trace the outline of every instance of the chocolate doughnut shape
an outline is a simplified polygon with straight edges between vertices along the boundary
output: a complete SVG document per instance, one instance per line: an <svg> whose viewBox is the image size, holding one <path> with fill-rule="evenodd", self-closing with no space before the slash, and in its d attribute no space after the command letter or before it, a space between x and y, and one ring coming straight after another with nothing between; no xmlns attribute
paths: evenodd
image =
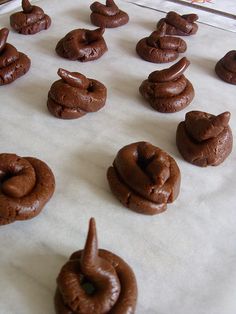
<svg viewBox="0 0 236 314"><path fill-rule="evenodd" d="M236 85L236 50L231 50L233 51L229 51L223 58L218 61L215 67L215 71L218 76L224 81L228 83Z"/></svg>
<svg viewBox="0 0 236 314"><path fill-rule="evenodd" d="M193 164L201 167L205 167L209 165L214 166L221 164L228 156L232 150L233 141L232 132L229 126L230 112L225 112L216 116L211 114L199 111L189 111L185 117L185 121L182 121L178 126L176 136L176 144L181 154L185 160Z"/></svg>
<svg viewBox="0 0 236 314"><path fill-rule="evenodd" d="M56 51L59 56L72 60L76 60L84 62L95 60L99 58L107 51L107 47L105 41L102 36L105 30L106 29L100 28L94 30L80 29L75 29L70 32L63 38L59 41L56 47Z"/></svg>
<svg viewBox="0 0 236 314"><path fill-rule="evenodd" d="M22 0L22 5L23 11L17 12L11 15L10 18L10 24L13 29L17 32L21 34L27 35L31 35L47 29L49 28L51 24L51 20L49 16L45 14L43 10L40 7L36 6L32 6L28 0Z"/></svg>
<svg viewBox="0 0 236 314"><path fill-rule="evenodd" d="M53 173L45 163L35 158L29 157L20 157L14 154L2 153L4 154L0 154L0 181L1 185L0 194L0 225L11 223L17 220L23 220L30 219L39 214L42 209L52 196L55 188L55 181Z"/></svg>
<svg viewBox="0 0 236 314"><path fill-rule="evenodd" d="M161 19L157 24L157 28L159 28L164 21L167 25L166 30L166 34L171 35L186 36L195 35L198 29L198 25L195 23L198 19L198 16L195 14L190 14L180 15L175 12L171 11L167 13L166 17Z"/></svg>
<svg viewBox="0 0 236 314"><path fill-rule="evenodd" d="M106 250L98 249L98 245L95 221L92 217L89 224L89 229L86 242L84 249L73 253L69 260L62 268L57 279L57 288L55 296L55 308L57 314L77 314L75 313L94 314L108 313L117 314L134 314L137 300L137 285L134 273L128 264L123 261L120 257Z"/></svg>
<svg viewBox="0 0 236 314"><path fill-rule="evenodd" d="M171 203L178 197L180 186L180 171L174 159L161 149L146 142L137 142L123 147L118 153L114 161L112 166L108 168L107 175L108 181L112 192L125 207L142 214L150 215L159 214L167 209L167 203Z"/></svg>
<svg viewBox="0 0 236 314"><path fill-rule="evenodd" d="M166 24L162 23L157 31L155 31L148 37L143 38L138 42L136 46L136 50L139 56L143 59L150 62L157 63L162 63L169 62L173 61L177 59L180 53L186 52L187 47L186 43L180 38L168 36L165 36L166 32Z"/></svg>
<svg viewBox="0 0 236 314"><path fill-rule="evenodd" d="M75 119L81 117L87 113L91 112L95 112L101 109L105 105L107 93L106 88L103 84L96 80L87 78L83 75L79 73L75 72L70 72L63 69L59 69L58 74L62 79L53 83L50 89L48 96L48 100L47 105L49 110L51 114L58 118L65 119Z"/></svg>
<svg viewBox="0 0 236 314"><path fill-rule="evenodd" d="M176 112L181 110L190 104L194 97L194 90L192 85L186 78L183 74L187 67L189 66L190 62L184 57L178 62L169 68L167 69L152 72L149 76L147 80L143 81L139 89L141 94L150 104L154 109L160 112L165 113L171 113Z"/></svg>
<svg viewBox="0 0 236 314"><path fill-rule="evenodd" d="M127 13L119 9L113 0L106 0L106 4L104 5L96 1L90 6L90 8L92 12L90 16L91 22L95 25L102 28L113 28L121 26L129 22L129 17Z"/></svg>

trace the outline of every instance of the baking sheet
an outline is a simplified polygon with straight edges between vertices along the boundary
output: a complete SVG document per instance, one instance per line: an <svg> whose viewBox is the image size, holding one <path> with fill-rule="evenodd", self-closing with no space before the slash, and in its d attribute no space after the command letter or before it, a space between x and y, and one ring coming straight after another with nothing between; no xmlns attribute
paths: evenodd
<svg viewBox="0 0 236 314"><path fill-rule="evenodd" d="M100 247L118 254L132 266L137 278L139 294L136 314L223 314L236 314L235 288L236 282L236 216L235 201L236 179L234 174L236 170L236 159L235 148L227 160L219 167L199 168L185 162L179 154L175 144L175 132L178 124L189 110L201 110L217 114L227 110L232 113L231 124L234 136L236 129L235 87L219 80L214 73L214 65L226 52L235 48L235 34L209 27L201 24L197 35L185 39L188 45L187 56L192 63L185 74L195 87L196 95L191 105L183 111L173 114L160 114L151 109L138 93L138 86L154 70L167 67L171 64L157 65L142 60L135 54L135 45L139 39L151 33L159 19L163 17L162 13L138 7L124 1L117 1L118 5L129 13L131 22L122 28L106 30L104 34L109 50L102 58L94 62L82 63L61 59L54 51L57 41L72 29L82 27L93 29L89 19L91 1L67 1L46 0L38 2L53 19L51 28L36 35L26 37L11 31L9 37L9 42L28 54L32 61L32 66L28 74L11 84L0 88L1 97L0 114L1 118L0 135L2 152L14 152L21 156L34 156L47 162L55 174L57 185L55 194L39 216L31 220L0 227L0 291L0 314L54 314L53 301L57 274L72 252L84 246L89 217L96 217ZM122 207L109 190L106 178L106 171L120 148L124 145L144 139L165 150L175 158L181 170L182 176L181 192L177 200L162 214L150 217L137 214ZM79 72L103 82L108 87L108 99L105 107L98 112L73 121L58 120L49 114L46 107L47 94L52 82L58 79L56 72L59 67ZM9 26L9 14L0 16L1 26Z"/></svg>

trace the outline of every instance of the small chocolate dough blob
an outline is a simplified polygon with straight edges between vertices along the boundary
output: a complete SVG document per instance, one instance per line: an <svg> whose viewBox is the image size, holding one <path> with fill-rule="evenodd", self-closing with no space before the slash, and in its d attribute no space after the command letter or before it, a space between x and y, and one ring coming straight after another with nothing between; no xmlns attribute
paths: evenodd
<svg viewBox="0 0 236 314"><path fill-rule="evenodd" d="M86 114L90 112L95 112L101 109L105 105L107 93L106 87L103 84L96 80L87 78L83 75L79 73L75 72L70 72L63 69L59 69L58 74L61 78L61 79L53 83L48 94L48 100L47 105L49 110L51 114L58 118L65 119L74 119L79 118Z"/></svg>
<svg viewBox="0 0 236 314"><path fill-rule="evenodd" d="M112 192L125 207L142 214L150 215L159 214L167 209L167 203L172 203L177 197L179 193L181 177L180 175L180 171L177 164L173 158L161 149L146 142L137 142L123 147L118 153L114 161L112 166L108 168L107 175L108 181Z"/></svg>
<svg viewBox="0 0 236 314"><path fill-rule="evenodd" d="M55 181L54 176L50 168L42 161L38 159L30 157L20 157L14 154L1 153L0 156L0 225L8 224L18 220L23 220L30 219L39 214L42 209L49 200L53 194L55 189Z"/></svg>
<svg viewBox="0 0 236 314"><path fill-rule="evenodd" d="M215 67L215 71L218 76L224 81L228 83L236 85L236 50L231 50L233 51L229 51L223 58L218 61Z"/></svg>
<svg viewBox="0 0 236 314"><path fill-rule="evenodd" d="M141 94L150 104L154 109L160 112L165 113L171 113L176 112L181 110L190 104L193 99L194 95L194 90L192 84L186 78L183 74L186 69L190 63L185 57L167 69L155 71L150 74L147 80L143 81L139 89Z"/></svg>
<svg viewBox="0 0 236 314"><path fill-rule="evenodd" d="M189 111L185 117L185 121L182 121L178 126L176 136L176 141L178 149L185 160L197 166L205 167L209 165L216 166L222 163L232 151L233 139L232 132L229 126L230 112L225 112L216 116L211 114L199 111Z"/></svg>
<svg viewBox="0 0 236 314"><path fill-rule="evenodd" d="M28 0L22 0L22 5L23 11L17 12L11 15L10 18L10 24L13 29L17 32L21 34L27 35L31 35L47 29L49 28L51 24L51 20L49 16L44 13L43 9L37 6L33 5L32 6Z"/></svg>
<svg viewBox="0 0 236 314"><path fill-rule="evenodd" d="M9 31L7 28L4 28L0 30L0 86L8 84L13 82L13 81L27 73L30 67L31 63L30 58L29 60L28 56L23 53L18 51L15 47L8 43L7 42Z"/></svg>
<svg viewBox="0 0 236 314"><path fill-rule="evenodd" d="M161 19L157 24L157 29L164 21L167 25L166 30L166 34L171 35L186 36L195 35L198 29L198 25L195 23L198 19L198 15L194 14L190 14L180 15L175 12L171 11L167 13L166 17Z"/></svg>
<svg viewBox="0 0 236 314"><path fill-rule="evenodd" d="M75 314L79 313L90 314L112 313L121 314L134 314L137 300L137 285L134 273L128 264L122 259L113 253L103 249L98 249L98 242L97 238L95 221L93 217L90 220L87 238L84 249L73 253L68 262L62 268L57 279L57 288L55 296L55 308L57 314Z"/></svg>
<svg viewBox="0 0 236 314"><path fill-rule="evenodd" d="M127 13L119 9L118 7L113 0L106 0L106 4L104 5L96 1L90 6L90 8L92 12L90 16L91 22L95 25L99 27L106 28L113 28L121 26L129 22L129 17Z"/></svg>
<svg viewBox="0 0 236 314"><path fill-rule="evenodd" d="M166 23L162 23L158 30L154 31L150 36L142 39L137 43L136 50L139 56L143 59L150 62L157 63L164 63L173 61L177 59L180 53L186 52L187 46L184 40L180 38L176 37L166 36Z"/></svg>
<svg viewBox="0 0 236 314"><path fill-rule="evenodd" d="M56 47L56 51L59 56L72 60L76 60L84 62L95 60L101 57L107 50L107 46L105 41L103 37L103 34L105 30L104 28L99 28L94 30L80 29L76 29L71 31L64 37L59 41Z"/></svg>

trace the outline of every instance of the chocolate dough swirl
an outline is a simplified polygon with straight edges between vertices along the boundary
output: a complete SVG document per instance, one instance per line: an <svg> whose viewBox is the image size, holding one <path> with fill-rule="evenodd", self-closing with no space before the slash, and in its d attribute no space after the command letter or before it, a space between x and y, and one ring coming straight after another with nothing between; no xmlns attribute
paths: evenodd
<svg viewBox="0 0 236 314"><path fill-rule="evenodd" d="M180 171L174 159L161 149L146 142L137 142L123 147L118 153L113 163L113 166L109 167L107 174L108 182L113 193L124 206L139 213L150 215L161 213L167 209L167 203L172 203L177 197L179 193L180 183Z"/></svg>
<svg viewBox="0 0 236 314"><path fill-rule="evenodd" d="M32 218L39 214L42 209L52 196L55 188L55 181L53 173L47 165L38 159L30 157L20 157L14 154L1 153L0 156L0 225L7 224L19 220L24 220Z"/></svg>
<svg viewBox="0 0 236 314"><path fill-rule="evenodd" d="M177 112L181 110L190 104L194 96L194 90L192 84L186 78L183 74L186 69L190 63L187 58L184 57L179 61L175 64L167 69L155 71L150 74L147 80L143 81L139 89L141 94L151 105L154 109L160 112L167 113Z"/></svg>
<svg viewBox="0 0 236 314"><path fill-rule="evenodd" d="M137 43L136 50L139 56L143 59L150 62L157 63L162 63L174 61L178 58L179 54L185 52L187 48L187 46L184 40L176 37L166 36L166 24L162 23L158 30L154 31L150 36L142 39Z"/></svg>
<svg viewBox="0 0 236 314"><path fill-rule="evenodd" d="M209 165L216 166L224 161L232 151L233 139L231 130L229 126L230 112L225 112L216 116L211 114L199 111L189 111L185 117L185 121L182 121L178 126L176 136L176 141L178 149L185 160L197 166L205 167Z"/></svg>
<svg viewBox="0 0 236 314"><path fill-rule="evenodd" d="M10 24L14 30L21 34L28 35L34 34L47 29L49 28L51 24L51 20L49 16L44 13L43 9L37 6L33 5L32 6L28 0L22 0L22 5L23 11L17 12L11 15L10 18Z"/></svg>
<svg viewBox="0 0 236 314"><path fill-rule="evenodd" d="M79 73L75 72L70 72L63 69L59 69L58 74L61 78L61 79L53 83L48 94L48 100L47 105L49 110L51 114L58 118L65 119L74 119L79 118L86 114L90 112L95 112L102 108L105 105L107 92L106 88L103 84L96 80L87 78L83 75Z"/></svg>
<svg viewBox="0 0 236 314"><path fill-rule="evenodd" d="M12 82L18 78L24 75L29 70L31 63L30 59L24 53L20 52L18 52L16 48L7 42L9 31L7 28L4 28L0 30L0 85L3 85L8 84Z"/></svg>
<svg viewBox="0 0 236 314"><path fill-rule="evenodd" d="M233 51L229 51L223 58L218 61L215 67L215 71L218 76L224 81L231 84L235 84L236 86L236 50L231 50Z"/></svg>
<svg viewBox="0 0 236 314"><path fill-rule="evenodd" d="M137 300L137 286L135 276L131 268L118 256L106 250L98 249L98 244L96 230L95 221L92 217L89 224L89 229L86 242L84 249L73 253L69 260L62 268L57 279L57 289L55 297L55 308L57 314L100 314L104 313L121 314L134 314Z"/></svg>

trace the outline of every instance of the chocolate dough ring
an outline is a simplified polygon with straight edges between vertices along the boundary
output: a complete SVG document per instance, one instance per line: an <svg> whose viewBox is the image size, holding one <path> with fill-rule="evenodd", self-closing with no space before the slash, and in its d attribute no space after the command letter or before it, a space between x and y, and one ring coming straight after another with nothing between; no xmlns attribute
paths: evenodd
<svg viewBox="0 0 236 314"><path fill-rule="evenodd" d="M186 114L185 121L182 121L177 128L176 139L177 146L181 154L186 161L198 166L205 167L209 165L216 166L223 162L228 156L231 153L233 141L232 132L228 124L230 117L230 112L225 112L217 116L207 113L199 111L191 111Z"/></svg>
<svg viewBox="0 0 236 314"><path fill-rule="evenodd" d="M106 0L106 5L104 5L96 1L89 7L92 11L90 17L92 24L93 24L99 27L106 28L113 28L121 26L129 22L129 17L127 13L119 9L113 0Z"/></svg>
<svg viewBox="0 0 236 314"><path fill-rule="evenodd" d="M78 251L72 254L69 261L63 266L57 279L58 287L55 296L55 308L57 314L72 314L81 313L98 314L102 313L123 314L134 314L137 300L137 286L135 276L129 265L116 255L106 250L98 249L95 220L91 219L87 238L84 250Z"/></svg>
<svg viewBox="0 0 236 314"><path fill-rule="evenodd" d="M45 14L43 10L40 7L36 6L32 6L28 0L22 0L22 5L23 11L17 12L11 15L10 18L10 24L14 30L16 30L18 33L26 35L33 34L40 32L41 30L45 30L49 28L51 24L51 20L49 16Z"/></svg>
<svg viewBox="0 0 236 314"><path fill-rule="evenodd" d="M52 196L55 188L55 180L52 172L48 166L43 162L35 158L29 157L20 157L14 154L7 154L0 154L0 180L1 184L0 199L0 225L7 224L16 220L23 220L30 219L39 214L42 209Z"/></svg>
<svg viewBox="0 0 236 314"><path fill-rule="evenodd" d="M215 71L218 76L224 81L231 84L236 84L236 50L231 50L233 51L229 51L223 58L218 61L215 67Z"/></svg>
<svg viewBox="0 0 236 314"><path fill-rule="evenodd" d="M59 56L72 60L77 60L83 62L95 60L99 58L107 51L107 47L105 41L102 36L105 29L99 28L94 30L80 29L75 29L70 32L63 38L59 41L56 47L56 51Z"/></svg>
<svg viewBox="0 0 236 314"><path fill-rule="evenodd" d="M113 193L124 206L139 213L150 215L158 214L166 210L167 204L173 202L177 197L179 193L180 183L180 171L174 159L162 150L146 142L137 142L123 147L118 153L113 163L113 166L108 168L107 176L110 187Z"/></svg>

